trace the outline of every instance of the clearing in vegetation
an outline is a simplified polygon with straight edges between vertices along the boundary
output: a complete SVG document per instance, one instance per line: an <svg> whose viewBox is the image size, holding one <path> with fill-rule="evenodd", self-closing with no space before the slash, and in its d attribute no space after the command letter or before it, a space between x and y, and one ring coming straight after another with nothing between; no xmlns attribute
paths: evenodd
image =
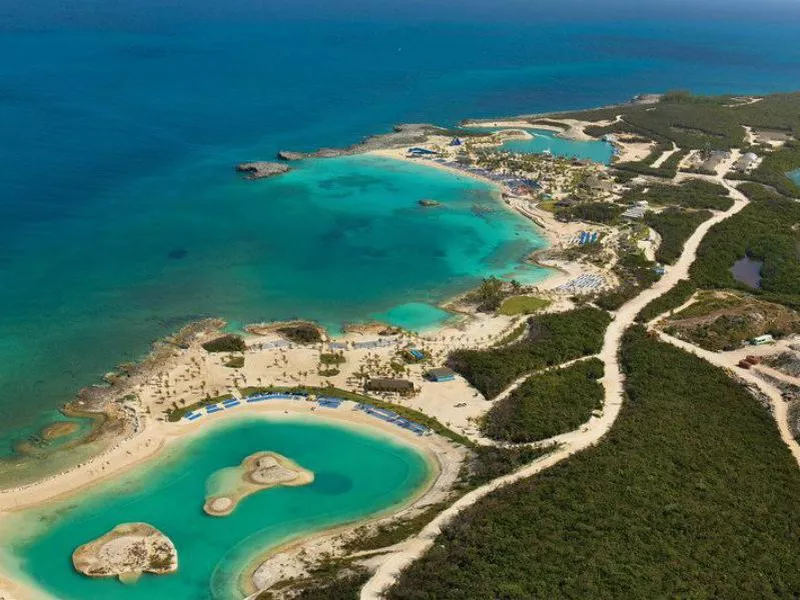
<svg viewBox="0 0 800 600"><path fill-rule="evenodd" d="M526 315L535 313L548 307L552 303L549 300L531 296L514 296L516 297L507 298L502 304L498 310L499 314L511 316L522 314Z"/></svg>
<svg viewBox="0 0 800 600"><path fill-rule="evenodd" d="M725 351L737 349L752 338L765 334L770 334L778 338L794 333L800 333L800 314L781 305L763 300L756 296L735 291L706 291L699 292L691 305L672 315L662 323L664 331L673 336L712 351Z"/></svg>

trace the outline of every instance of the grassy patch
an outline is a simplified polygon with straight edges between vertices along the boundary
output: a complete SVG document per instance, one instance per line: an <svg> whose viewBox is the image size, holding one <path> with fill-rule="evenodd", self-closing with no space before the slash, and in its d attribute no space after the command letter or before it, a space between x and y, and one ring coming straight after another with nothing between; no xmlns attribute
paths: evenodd
<svg viewBox="0 0 800 600"><path fill-rule="evenodd" d="M535 313L546 308L551 304L551 300L529 296L517 296L515 297L507 298L502 304L498 310L499 314L511 316L522 314L526 315Z"/></svg>

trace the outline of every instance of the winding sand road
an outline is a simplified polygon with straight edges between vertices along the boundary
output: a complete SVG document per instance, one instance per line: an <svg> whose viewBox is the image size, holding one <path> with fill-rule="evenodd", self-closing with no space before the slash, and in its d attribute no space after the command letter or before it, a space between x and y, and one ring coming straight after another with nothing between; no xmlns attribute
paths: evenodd
<svg viewBox="0 0 800 600"><path fill-rule="evenodd" d="M723 185L735 203L729 210L716 214L699 226L686 242L680 258L658 282L621 307L606 332L600 357L605 366L605 375L602 381L605 390L604 409L601 415L591 419L581 428L553 439L562 443L558 449L513 473L494 480L461 497L421 530L416 536L397 546L397 550L389 555L363 587L360 596L361 600L379 600L383 594L395 581L399 573L406 568L432 546L436 538L450 521L461 512L488 494L502 487L537 474L574 454L599 442L611 428L620 412L624 390L624 379L618 360L618 351L624 331L632 324L639 311L650 302L667 292L680 280L687 277L689 268L696 258L697 249L707 233L713 226L739 212L749 203L747 197L719 175L715 177L702 177Z"/></svg>

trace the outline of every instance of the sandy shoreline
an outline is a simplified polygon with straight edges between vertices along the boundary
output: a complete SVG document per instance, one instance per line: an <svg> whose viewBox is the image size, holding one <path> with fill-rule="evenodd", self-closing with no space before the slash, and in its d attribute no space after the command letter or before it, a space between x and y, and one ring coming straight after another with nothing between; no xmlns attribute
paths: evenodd
<svg viewBox="0 0 800 600"><path fill-rule="evenodd" d="M0 490L0 530L4 516L80 493L155 460L179 441L189 441L208 429L207 420L213 420L211 427L235 422L236 418L323 418L342 425L387 436L413 446L428 458L436 475L419 493L400 506L386 511L395 516L423 502L436 487L442 473L450 473L460 464L452 454L443 450L439 436L420 437L355 410L312 408L312 403L271 401L262 405L246 405L192 422L171 423L157 417L166 402L193 402L205 395L218 395L261 383L262 378L276 385L323 385L332 378L334 385L348 389L350 375L359 361L390 361L398 345L360 350L348 349L349 372L333 377L315 376L317 354L313 349L297 347L275 351L262 348L275 337L270 323L267 328L249 332L245 368L225 371L221 355L207 356L194 345L188 349L171 348L164 363L154 361L136 381L135 391L138 398L130 408L134 430L98 455L66 471L26 485ZM419 385L420 393L399 403L432 416L458 433L471 436L476 433L476 420L488 409L488 403L462 380L444 384L428 384L423 379L424 365L409 366L409 376ZM435 356L443 356L457 348L486 347L515 327L519 319L499 315L489 316L477 314L468 317L457 325L447 324L424 331L422 335L402 335L395 338L380 338L429 347ZM443 164L405 157L405 149L383 149L369 154L441 169L453 175L467 177L491 184L498 193L498 202L534 223L548 241L548 247L562 247L581 227L577 224L562 224L529 201L509 195L504 186L490 179ZM580 273L582 267L569 263L541 264L552 270L545 279L535 284L535 292L547 293ZM0 595L16 583L16 598L45 598L16 577L7 577L6 585L0 571ZM332 337L328 342L349 344L377 334L373 326ZM306 545L310 536L301 536L267 552L264 559L284 552L289 547ZM527 123L523 126L565 132L559 127ZM333 531L312 534L311 539L331 538ZM515 121L496 121L500 127L519 126ZM201 339L215 330L199 328L197 335ZM581 124L565 125L574 136ZM386 515L369 517L368 522L380 521ZM203 381L202 390L192 384L201 377ZM461 298L457 297L440 304L445 307ZM352 529L353 523L335 529Z"/></svg>
<svg viewBox="0 0 800 600"><path fill-rule="evenodd" d="M353 410L354 402L346 403L337 409L321 408L304 401L272 401L264 403L243 405L223 418L213 419L212 423L200 421L195 422L157 423L153 425L170 425L173 431L166 432L162 429L150 429L150 437L156 437L158 431L162 435L161 444L140 444L135 447L136 453L123 448L125 460L113 460L114 470L99 476L93 476L93 471L86 469L74 475L66 483L61 477L48 484L26 489L24 500L8 499L4 491L0 497L0 533L8 523L8 515L22 510L40 507L44 504L76 497L140 467L154 466L167 450L175 447L176 442L188 443L204 434L221 428L236 427L237 423L253 419L303 421L312 422L319 419L371 436L388 438L397 443L412 447L423 455L429 467L429 476L413 495L403 502L365 520L343 524L333 529L309 534L302 534L249 560L248 573L252 574L256 566L268 557L283 550L286 545L302 545L307 540L347 530L371 521L392 517L425 500L432 490L437 490L436 485L442 473L452 469L452 455L445 450L451 444L438 436L420 436L374 418L360 411ZM10 561L4 561L0 571L0 599L5 593L16 600L52 600L52 596L37 587L22 574L9 571L6 566Z"/></svg>

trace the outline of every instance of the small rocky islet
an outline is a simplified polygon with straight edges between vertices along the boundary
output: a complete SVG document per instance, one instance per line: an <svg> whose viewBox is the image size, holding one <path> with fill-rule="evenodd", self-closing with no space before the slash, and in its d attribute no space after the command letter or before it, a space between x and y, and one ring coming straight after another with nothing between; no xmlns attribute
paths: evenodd
<svg viewBox="0 0 800 600"><path fill-rule="evenodd" d="M162 575L174 573L178 568L178 555L175 545L166 535L151 525L144 523L126 523L115 526L112 530L100 537L77 548L73 554L72 559L75 570L84 575L95 578L118 577L121 581L130 582L135 581L143 573Z"/></svg>

